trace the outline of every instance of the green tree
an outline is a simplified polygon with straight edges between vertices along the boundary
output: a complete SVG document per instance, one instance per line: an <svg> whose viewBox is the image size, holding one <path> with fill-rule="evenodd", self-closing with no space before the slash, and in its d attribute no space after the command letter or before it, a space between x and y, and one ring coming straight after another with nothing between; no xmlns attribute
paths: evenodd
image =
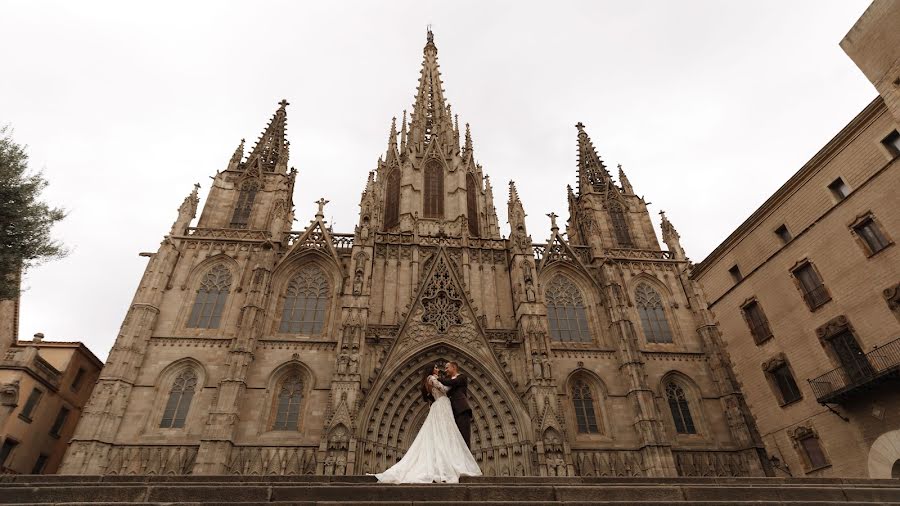
<svg viewBox="0 0 900 506"><path fill-rule="evenodd" d="M42 191L48 184L40 171L28 173L28 156L24 147L13 141L11 128L7 125L0 127L0 300L19 297L19 276L29 268L48 260L64 257L68 252L62 244L52 238L50 232L53 225L65 217L65 211L59 208L51 208L47 203L40 200Z"/></svg>

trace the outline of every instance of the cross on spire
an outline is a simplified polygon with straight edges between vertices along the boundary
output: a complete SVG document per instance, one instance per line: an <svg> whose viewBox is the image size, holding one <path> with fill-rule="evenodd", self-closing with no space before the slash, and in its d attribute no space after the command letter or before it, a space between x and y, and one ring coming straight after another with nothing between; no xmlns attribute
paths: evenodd
<svg viewBox="0 0 900 506"><path fill-rule="evenodd" d="M556 222L556 218L558 218L558 216L555 212L551 212L546 215L550 218L551 222L551 230L556 231L558 230L558 226Z"/></svg>
<svg viewBox="0 0 900 506"><path fill-rule="evenodd" d="M324 207L327 203L331 202L322 197L320 199L314 202L314 203L318 204L318 210L316 216L316 217L320 218L324 218Z"/></svg>
<svg viewBox="0 0 900 506"><path fill-rule="evenodd" d="M288 105L290 105L288 101L286 99L282 99L279 103L279 106L280 104L281 108L285 108Z"/></svg>

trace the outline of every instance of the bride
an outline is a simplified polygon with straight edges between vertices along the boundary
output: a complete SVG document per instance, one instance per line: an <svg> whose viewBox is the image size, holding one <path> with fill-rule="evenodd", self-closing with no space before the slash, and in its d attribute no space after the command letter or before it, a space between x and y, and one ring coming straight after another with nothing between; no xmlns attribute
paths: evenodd
<svg viewBox="0 0 900 506"><path fill-rule="evenodd" d="M449 388L438 381L439 367L435 364L431 370L427 371L422 383L422 392L424 400L432 402L427 416L415 439L401 460L384 472L375 475L379 482L390 483L427 483L436 482L457 483L460 476L481 476L481 471L466 444L455 423L450 401L446 394Z"/></svg>

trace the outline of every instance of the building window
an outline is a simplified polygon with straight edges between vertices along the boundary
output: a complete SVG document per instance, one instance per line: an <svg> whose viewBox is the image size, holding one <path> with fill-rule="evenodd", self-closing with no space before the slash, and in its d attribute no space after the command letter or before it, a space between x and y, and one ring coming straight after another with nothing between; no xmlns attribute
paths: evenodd
<svg viewBox="0 0 900 506"><path fill-rule="evenodd" d="M871 256L879 252L891 244L891 242L885 236L879 225L871 215L867 215L851 227L855 235L860 241L867 255Z"/></svg>
<svg viewBox="0 0 900 506"><path fill-rule="evenodd" d="M788 365L784 363L772 370L771 373L781 396L781 404L787 404L799 400L802 396Z"/></svg>
<svg viewBox="0 0 900 506"><path fill-rule="evenodd" d="M592 338L588 326L583 294L576 284L564 276L558 275L548 284L545 295L551 338L556 341L575 342L591 342Z"/></svg>
<svg viewBox="0 0 900 506"><path fill-rule="evenodd" d="M742 308L742 312L756 344L761 344L773 336L773 335L766 317L758 301L754 299L746 303Z"/></svg>
<svg viewBox="0 0 900 506"><path fill-rule="evenodd" d="M60 437L60 432L65 424L70 413L70 409L66 407L61 407L53 424L50 430L50 435L54 437Z"/></svg>
<svg viewBox="0 0 900 506"><path fill-rule="evenodd" d="M785 224L780 225L775 231L775 233L783 244L787 244L792 238L792 236Z"/></svg>
<svg viewBox="0 0 900 506"><path fill-rule="evenodd" d="M762 365L762 369L778 399L779 404L783 406L801 399L802 395L796 382L790 367L784 354L782 353Z"/></svg>
<svg viewBox="0 0 900 506"><path fill-rule="evenodd" d="M479 226L477 198L480 185L476 183L474 175L470 173L466 176L467 194L467 209L469 234L473 237L479 237Z"/></svg>
<svg viewBox="0 0 900 506"><path fill-rule="evenodd" d="M739 283L743 278L742 274L738 265L734 265L729 269L729 273L731 276L734 283Z"/></svg>
<svg viewBox="0 0 900 506"><path fill-rule="evenodd" d="M198 381L197 376L194 371L190 369L186 369L177 376L170 391L160 424L160 428L183 428Z"/></svg>
<svg viewBox="0 0 900 506"><path fill-rule="evenodd" d="M187 326L193 328L218 328L232 280L231 271L220 263L208 271L201 281Z"/></svg>
<svg viewBox="0 0 900 506"><path fill-rule="evenodd" d="M389 174L387 178L385 208L385 214L384 225L386 229L395 226L399 224L400 191L401 187L400 183L401 177L400 170L394 169Z"/></svg>
<svg viewBox="0 0 900 506"><path fill-rule="evenodd" d="M9 437L7 437L4 441L2 446L0 446L0 470L4 469L6 465L7 461L12 454L15 448L18 446L19 442Z"/></svg>
<svg viewBox="0 0 900 506"><path fill-rule="evenodd" d="M893 158L900 156L900 132L894 130L882 140L882 143L887 150Z"/></svg>
<svg viewBox="0 0 900 506"><path fill-rule="evenodd" d="M685 392L682 387L673 381L669 381L665 388L665 392L677 434L696 434L696 430L690 410L690 407Z"/></svg>
<svg viewBox="0 0 900 506"><path fill-rule="evenodd" d="M236 204L235 205L230 226L234 228L246 228L248 224L255 198L259 188L259 184L255 181L245 181L241 186Z"/></svg>
<svg viewBox="0 0 900 506"><path fill-rule="evenodd" d="M424 175L424 218L443 218L444 211L443 170L439 161L432 160L425 164Z"/></svg>
<svg viewBox="0 0 900 506"><path fill-rule="evenodd" d="M828 187L831 192L836 200L837 201L841 201L847 197L850 193L850 189L846 183L844 182L842 178L838 177L838 178L828 185Z"/></svg>
<svg viewBox="0 0 900 506"><path fill-rule="evenodd" d="M823 282L812 264L808 262L805 262L792 271L794 278L796 279L802 295L810 310L814 310L831 300L830 295L825 287Z"/></svg>
<svg viewBox="0 0 900 506"><path fill-rule="evenodd" d="M32 421L32 417L34 410L42 397L43 392L35 387L31 392L19 416L21 418L29 423Z"/></svg>
<svg viewBox="0 0 900 506"><path fill-rule="evenodd" d="M635 300L641 321L641 323L647 342L654 343L673 343L673 336L666 317L661 295L647 283L640 283L635 290Z"/></svg>
<svg viewBox="0 0 900 506"><path fill-rule="evenodd" d="M622 248L634 248L630 232L622 206L617 202L611 202L609 205L609 213L618 245Z"/></svg>
<svg viewBox="0 0 900 506"><path fill-rule="evenodd" d="M303 390L303 385L299 375L291 375L281 385L278 394L274 419L273 430L299 430L298 423Z"/></svg>
<svg viewBox="0 0 900 506"><path fill-rule="evenodd" d="M48 459L48 455L40 454L35 463L32 469L31 474L35 475L42 474L45 467Z"/></svg>
<svg viewBox="0 0 900 506"><path fill-rule="evenodd" d="M86 372L85 368L79 368L76 373L74 378L70 386L70 389L77 392L80 387L82 381Z"/></svg>
<svg viewBox="0 0 900 506"><path fill-rule="evenodd" d="M602 432L598 423L593 397L590 387L583 381L579 380L572 386L572 398L575 411L577 427L579 433L592 434L598 434Z"/></svg>
<svg viewBox="0 0 900 506"><path fill-rule="evenodd" d="M831 465L830 464L821 446L819 437L816 431L810 427L800 426L789 432L795 447L800 455L807 473L809 472Z"/></svg>
<svg viewBox="0 0 900 506"><path fill-rule="evenodd" d="M309 335L320 335L323 329L326 311L329 300L329 284L324 272L318 267L314 265L307 265L301 269L288 285L283 308L279 332Z"/></svg>

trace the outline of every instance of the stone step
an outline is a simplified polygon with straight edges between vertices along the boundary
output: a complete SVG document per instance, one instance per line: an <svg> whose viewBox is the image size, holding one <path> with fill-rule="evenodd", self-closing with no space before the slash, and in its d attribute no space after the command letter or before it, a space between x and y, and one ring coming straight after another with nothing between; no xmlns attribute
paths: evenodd
<svg viewBox="0 0 900 506"><path fill-rule="evenodd" d="M116 503L243 504L281 503L304 504L345 504L355 502L362 504L484 504L728 504L747 502L773 504L866 504L900 504L900 482L893 480L869 480L747 479L656 479L549 479L535 478L473 479L460 484L404 485L377 484L367 477L309 477L305 480L286 480L255 476L255 481L229 481L229 477L136 477L17 476L0 481L0 504Z"/></svg>

